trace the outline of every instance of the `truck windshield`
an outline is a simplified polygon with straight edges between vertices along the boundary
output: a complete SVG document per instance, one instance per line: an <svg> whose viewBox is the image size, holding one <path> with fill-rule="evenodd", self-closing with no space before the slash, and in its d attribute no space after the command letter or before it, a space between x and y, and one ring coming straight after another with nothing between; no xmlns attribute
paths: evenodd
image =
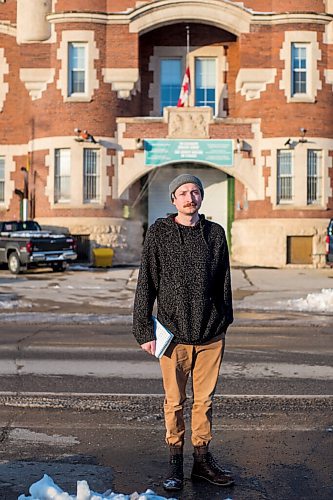
<svg viewBox="0 0 333 500"><path fill-rule="evenodd" d="M37 222L33 221L14 221L12 222L7 222L3 224L2 231L5 232L28 231L39 231L42 229L41 228Z"/></svg>

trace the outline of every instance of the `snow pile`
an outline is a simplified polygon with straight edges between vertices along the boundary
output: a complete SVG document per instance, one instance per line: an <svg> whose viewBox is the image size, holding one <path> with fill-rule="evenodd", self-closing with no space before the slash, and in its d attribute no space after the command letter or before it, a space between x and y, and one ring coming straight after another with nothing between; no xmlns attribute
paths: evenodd
<svg viewBox="0 0 333 500"><path fill-rule="evenodd" d="M26 308L30 308L33 306L27 302L19 300L12 299L8 300L4 299L6 300L0 300L0 309L4 309L9 310L7 309Z"/></svg>
<svg viewBox="0 0 333 500"><path fill-rule="evenodd" d="M30 496L20 495L17 500L165 500L165 497L158 496L153 491L148 489L146 492L141 494L135 493L128 495L114 493L110 490L109 490L103 494L96 493L90 490L87 481L83 480L81 481L77 481L77 494L74 496L70 495L62 490L59 486L55 484L52 478L45 474L44 474L43 478L39 481L31 485L29 489Z"/></svg>
<svg viewBox="0 0 333 500"><path fill-rule="evenodd" d="M308 294L306 298L295 299L291 299L286 302L288 309L307 312L322 312L329 313L333 314L333 289L322 289L320 293L312 293Z"/></svg>

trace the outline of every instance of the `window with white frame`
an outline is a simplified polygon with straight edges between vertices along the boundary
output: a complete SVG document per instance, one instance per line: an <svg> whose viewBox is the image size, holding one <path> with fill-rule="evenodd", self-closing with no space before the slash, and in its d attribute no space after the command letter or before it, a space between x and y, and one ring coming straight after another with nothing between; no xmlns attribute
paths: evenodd
<svg viewBox="0 0 333 500"><path fill-rule="evenodd" d="M304 43L291 43L291 63L292 67L291 76L292 81L291 84L292 96L299 94L307 94L308 92L307 74L308 70L308 44Z"/></svg>
<svg viewBox="0 0 333 500"><path fill-rule="evenodd" d="M100 177L99 154L99 150L95 149L84 149L84 168L83 175L84 203L96 202L100 202Z"/></svg>
<svg viewBox="0 0 333 500"><path fill-rule="evenodd" d="M160 107L161 115L163 112L163 108L167 106L176 106L179 98L182 80L182 58L161 58L160 61Z"/></svg>
<svg viewBox="0 0 333 500"><path fill-rule="evenodd" d="M321 177L321 151L317 150L308 150L307 153L307 204L316 204L320 203L321 193L320 187Z"/></svg>
<svg viewBox="0 0 333 500"><path fill-rule="evenodd" d="M87 79L87 44L82 42L71 42L68 46L68 66L69 64L68 72L68 95L83 94L86 92L87 86L86 77Z"/></svg>
<svg viewBox="0 0 333 500"><path fill-rule="evenodd" d="M71 158L70 149L55 149L55 168L54 191L54 195L55 203L62 202L66 202L70 201L71 196L70 192L71 188Z"/></svg>
<svg viewBox="0 0 333 500"><path fill-rule="evenodd" d="M293 201L293 166L292 151L286 150L279 150L277 153L277 203L289 203Z"/></svg>
<svg viewBox="0 0 333 500"><path fill-rule="evenodd" d="M5 200L5 159L4 157L0 157L0 203L3 203Z"/></svg>
<svg viewBox="0 0 333 500"><path fill-rule="evenodd" d="M213 108L213 112L214 116L217 112L216 99L216 58L211 58L199 57L195 59L195 106L208 106Z"/></svg>

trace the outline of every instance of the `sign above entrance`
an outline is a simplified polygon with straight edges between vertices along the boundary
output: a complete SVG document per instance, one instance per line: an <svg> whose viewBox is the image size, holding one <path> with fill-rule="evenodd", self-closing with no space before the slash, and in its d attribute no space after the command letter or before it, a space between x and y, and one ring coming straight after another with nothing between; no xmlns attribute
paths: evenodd
<svg viewBox="0 0 333 500"><path fill-rule="evenodd" d="M150 166L157 166L170 163L187 161L207 163L222 167L233 167L233 141L229 139L223 140L195 140L189 139L185 140L165 139L144 139L145 165Z"/></svg>

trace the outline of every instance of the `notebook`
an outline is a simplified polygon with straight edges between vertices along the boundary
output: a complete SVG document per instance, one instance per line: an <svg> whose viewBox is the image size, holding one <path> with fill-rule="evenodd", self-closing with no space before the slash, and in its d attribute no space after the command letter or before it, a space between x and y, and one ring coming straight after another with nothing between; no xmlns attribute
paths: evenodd
<svg viewBox="0 0 333 500"><path fill-rule="evenodd" d="M160 358L162 357L168 347L174 336L168 329L163 326L155 316L152 317L154 324L154 331L156 339L155 357Z"/></svg>

